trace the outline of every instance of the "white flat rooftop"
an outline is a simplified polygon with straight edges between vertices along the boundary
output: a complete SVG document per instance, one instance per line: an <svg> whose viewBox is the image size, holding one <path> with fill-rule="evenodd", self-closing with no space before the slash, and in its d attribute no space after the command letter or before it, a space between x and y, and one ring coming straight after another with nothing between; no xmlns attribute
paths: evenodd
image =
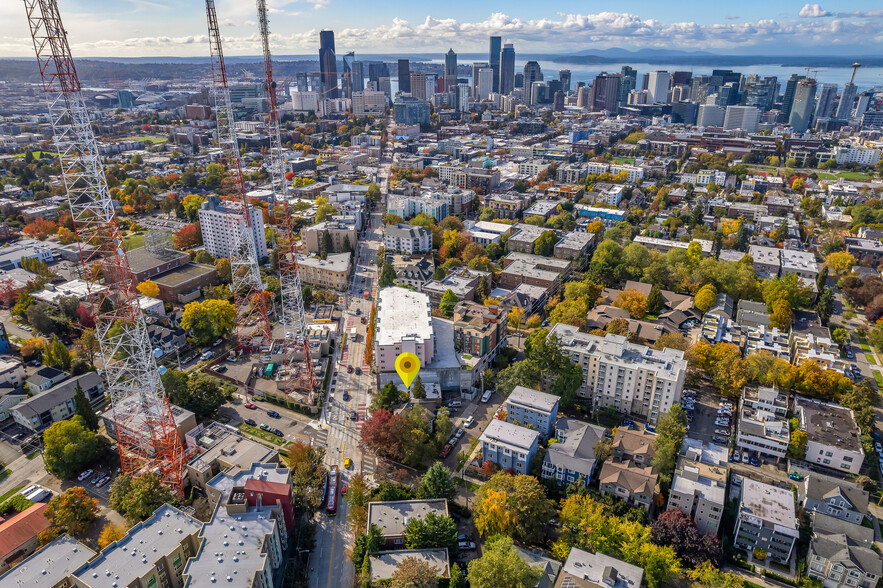
<svg viewBox="0 0 883 588"><path fill-rule="evenodd" d="M415 339L419 341L425 341L431 339L433 335L430 298L425 294L403 288L389 287L381 290L378 299L378 311L377 336L378 346L391 345L397 344L406 339Z"/></svg>

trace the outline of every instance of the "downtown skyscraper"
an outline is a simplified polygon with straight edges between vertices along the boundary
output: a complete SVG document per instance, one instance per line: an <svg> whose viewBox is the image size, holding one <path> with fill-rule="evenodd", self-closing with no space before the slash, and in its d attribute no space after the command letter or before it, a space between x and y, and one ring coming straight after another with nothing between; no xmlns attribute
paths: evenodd
<svg viewBox="0 0 883 588"><path fill-rule="evenodd" d="M500 66L500 77L499 94L508 95L514 90L515 84L515 52L513 43L506 43L501 51Z"/></svg>
<svg viewBox="0 0 883 588"><path fill-rule="evenodd" d="M451 47L445 56L444 79L444 87L445 91L451 91L452 89L456 89L458 72L457 59L457 55Z"/></svg>
<svg viewBox="0 0 883 588"><path fill-rule="evenodd" d="M489 42L489 58L488 62L490 67L493 71L493 92L500 92L500 69L502 45L501 44L501 36L491 36Z"/></svg>
<svg viewBox="0 0 883 588"><path fill-rule="evenodd" d="M339 93L336 54L335 49L334 32L330 30L320 31L320 45L319 54L320 70L322 89L322 98L339 98Z"/></svg>

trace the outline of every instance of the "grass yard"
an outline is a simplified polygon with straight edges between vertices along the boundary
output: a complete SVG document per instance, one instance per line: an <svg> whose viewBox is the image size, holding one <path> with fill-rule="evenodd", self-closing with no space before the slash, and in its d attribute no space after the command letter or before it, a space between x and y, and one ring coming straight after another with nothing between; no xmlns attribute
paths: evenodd
<svg viewBox="0 0 883 588"><path fill-rule="evenodd" d="M817 175L818 179L831 180L836 180L837 176L833 174L821 172L820 171Z"/></svg>
<svg viewBox="0 0 883 588"><path fill-rule="evenodd" d="M872 354L866 354L865 356L868 363L872 365L876 365L877 362Z"/></svg>
<svg viewBox="0 0 883 588"><path fill-rule="evenodd" d="M52 152L32 151L33 156L38 159L42 157L56 157L57 153ZM26 154L22 153L23 154L14 154L13 157L25 157Z"/></svg>
<svg viewBox="0 0 883 588"><path fill-rule="evenodd" d="M143 247L145 240L145 235L134 235L129 237L124 238L124 244L128 252L129 251L138 248Z"/></svg>
<svg viewBox="0 0 883 588"><path fill-rule="evenodd" d="M0 503L2 503L21 490L25 485L20 485L12 489L1 495L0 496Z"/></svg>
<svg viewBox="0 0 883 588"><path fill-rule="evenodd" d="M875 178L873 174L860 172L844 171L837 174L839 177L847 180L858 181L869 181Z"/></svg>
<svg viewBox="0 0 883 588"><path fill-rule="evenodd" d="M877 383L879 387L883 388L883 376L880 372L875 370L873 373L875 380Z"/></svg>
<svg viewBox="0 0 883 588"><path fill-rule="evenodd" d="M624 164L634 164L635 159L633 158L626 158L618 157L616 158L615 159L615 163L619 165Z"/></svg>
<svg viewBox="0 0 883 588"><path fill-rule="evenodd" d="M121 140L126 141L141 141L148 142L153 144L164 143L169 139L160 137L140 136L134 136L132 137L126 137Z"/></svg>
<svg viewBox="0 0 883 588"><path fill-rule="evenodd" d="M40 450L38 449L30 453L25 457L29 460L33 460L36 456L40 454Z"/></svg>
<svg viewBox="0 0 883 588"><path fill-rule="evenodd" d="M267 442L277 447L283 447L289 443L282 437L280 437L272 433L264 431L258 428L243 423L238 427L242 431Z"/></svg>

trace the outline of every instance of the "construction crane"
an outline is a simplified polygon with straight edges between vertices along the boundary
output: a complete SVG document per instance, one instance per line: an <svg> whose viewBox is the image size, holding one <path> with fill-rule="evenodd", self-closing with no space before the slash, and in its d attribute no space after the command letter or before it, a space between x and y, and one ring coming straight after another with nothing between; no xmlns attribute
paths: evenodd
<svg viewBox="0 0 883 588"><path fill-rule="evenodd" d="M179 495L183 496L182 484L186 454L179 438L173 414L160 377L165 368L158 369L136 290L135 278L130 267L91 123L56 0L23 0L44 90L47 96L50 120L79 246L83 277L87 284L86 303L90 305L100 346L103 373L110 394L114 426L123 473L139 476L148 472L155 473Z"/></svg>
<svg viewBox="0 0 883 588"><path fill-rule="evenodd" d="M221 190L225 193L224 211L227 233L230 238L229 255L232 273L232 287L236 309L236 330L239 347L253 350L259 345L258 340L262 336L264 344L272 346L272 329L268 317L266 288L261 276L256 239L266 237L256 235L246 192L242 169L242 162L235 127L235 121L214 0L205 0L211 57L212 83L211 93L216 115L216 135L219 148L223 151L227 174Z"/></svg>
<svg viewBox="0 0 883 588"><path fill-rule="evenodd" d="M281 138L276 100L276 84L273 79L266 0L256 0L263 51L267 100L267 119L270 147L268 154L270 162L267 168L270 172L273 190L278 187L285 205L281 223L277 223L277 248L280 276L282 307L281 319L285 330L283 345L284 357L279 379L282 390L287 394L296 391L306 396L310 404L315 403L315 391L318 383L312 361L300 278L297 261L296 235L288 198L288 187L281 145ZM274 197L271 201L271 211L275 201ZM271 218L279 217L271 212Z"/></svg>

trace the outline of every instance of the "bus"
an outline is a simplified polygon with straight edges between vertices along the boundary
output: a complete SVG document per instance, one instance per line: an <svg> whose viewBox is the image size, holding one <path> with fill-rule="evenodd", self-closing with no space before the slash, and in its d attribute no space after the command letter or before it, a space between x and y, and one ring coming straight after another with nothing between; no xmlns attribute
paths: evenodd
<svg viewBox="0 0 883 588"><path fill-rule="evenodd" d="M329 516L336 516L337 512L338 489L339 481L337 465L333 465L328 475L328 497L326 505L326 514Z"/></svg>
<svg viewBox="0 0 883 588"><path fill-rule="evenodd" d="M358 331L358 327L351 327L349 339L352 342L358 342L359 338Z"/></svg>

